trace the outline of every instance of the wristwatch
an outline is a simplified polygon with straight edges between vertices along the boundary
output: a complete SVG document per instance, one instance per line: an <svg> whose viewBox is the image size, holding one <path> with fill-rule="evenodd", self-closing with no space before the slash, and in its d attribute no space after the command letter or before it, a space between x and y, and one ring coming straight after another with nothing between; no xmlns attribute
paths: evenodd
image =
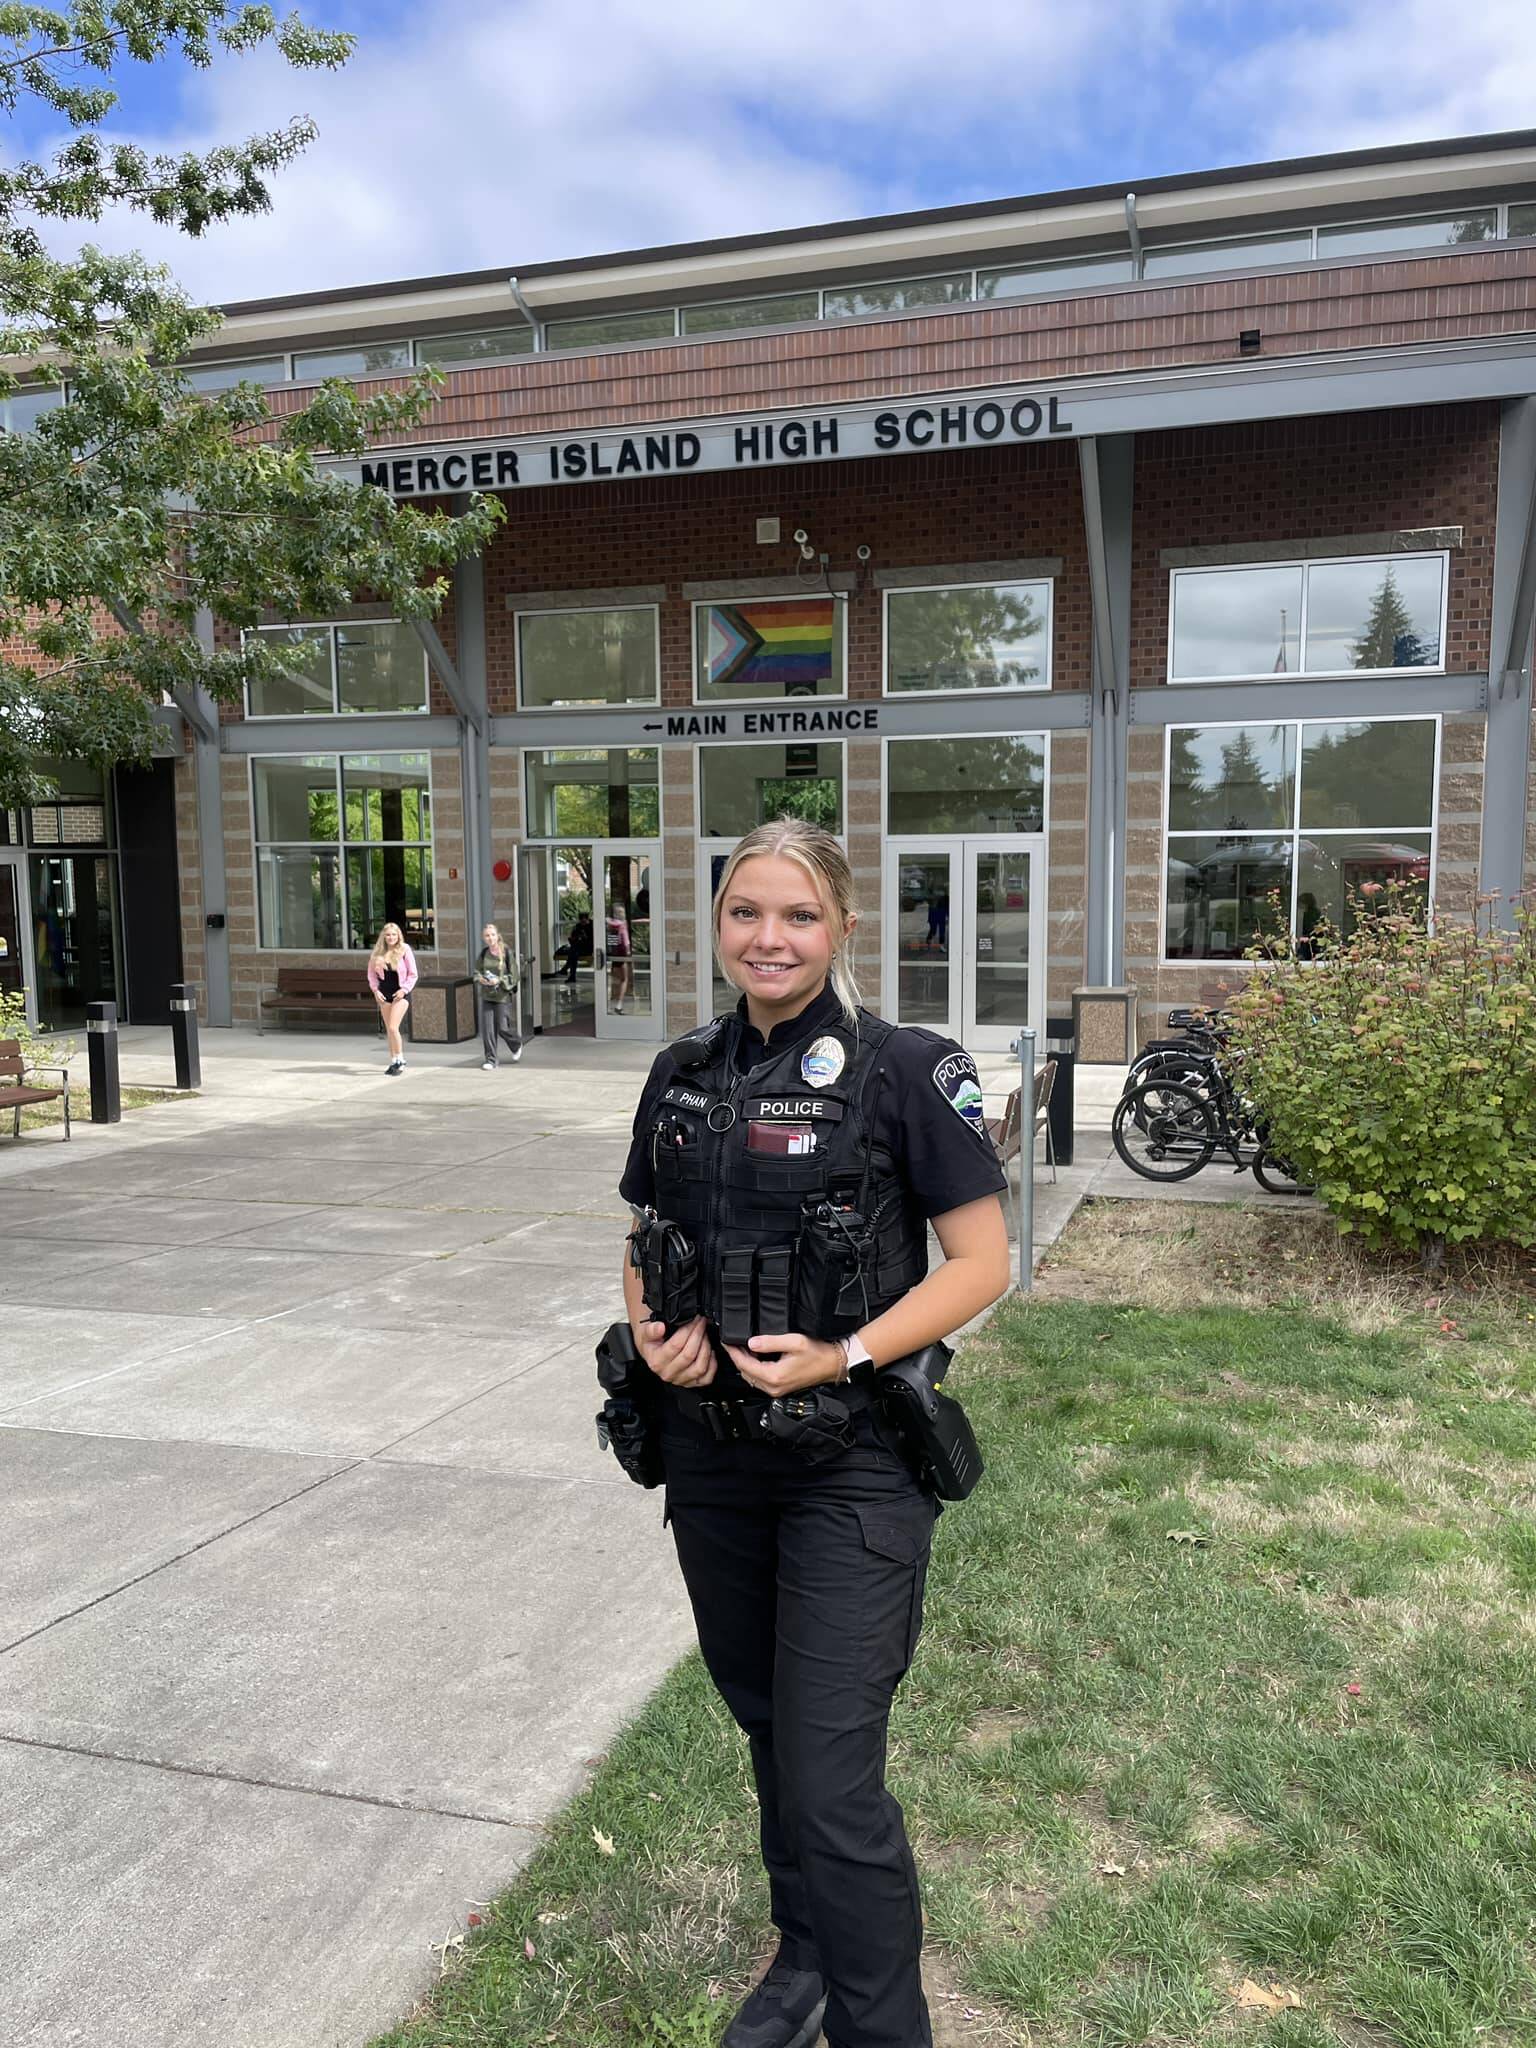
<svg viewBox="0 0 1536 2048"><path fill-rule="evenodd" d="M839 1374L839 1382L846 1382L851 1379L854 1369L861 1366L875 1366L872 1358L858 1333L853 1333L837 1340L841 1346L843 1354L842 1368Z"/></svg>

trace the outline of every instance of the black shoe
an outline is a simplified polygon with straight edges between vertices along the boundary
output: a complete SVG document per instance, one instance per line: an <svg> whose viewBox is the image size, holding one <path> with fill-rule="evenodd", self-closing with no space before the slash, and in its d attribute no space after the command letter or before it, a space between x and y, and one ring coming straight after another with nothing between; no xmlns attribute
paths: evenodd
<svg viewBox="0 0 1536 2048"><path fill-rule="evenodd" d="M819 1972L797 1968L777 1958L761 1981L745 2000L725 2032L721 2048L812 2048L819 2036L826 1999L825 1984Z"/></svg>

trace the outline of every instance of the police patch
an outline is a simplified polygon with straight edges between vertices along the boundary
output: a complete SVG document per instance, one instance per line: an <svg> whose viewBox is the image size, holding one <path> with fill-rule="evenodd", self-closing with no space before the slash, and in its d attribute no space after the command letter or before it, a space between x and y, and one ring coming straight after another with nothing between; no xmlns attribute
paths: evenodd
<svg viewBox="0 0 1536 2048"><path fill-rule="evenodd" d="M986 1135L983 1099L978 1070L971 1055L956 1051L945 1056L934 1068L932 1076L934 1084L960 1117L985 1141Z"/></svg>

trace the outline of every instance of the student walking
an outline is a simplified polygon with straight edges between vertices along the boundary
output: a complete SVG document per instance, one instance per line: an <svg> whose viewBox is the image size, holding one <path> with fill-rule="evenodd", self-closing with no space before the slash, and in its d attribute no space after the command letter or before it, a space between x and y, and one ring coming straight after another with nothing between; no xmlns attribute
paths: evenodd
<svg viewBox="0 0 1536 2048"><path fill-rule="evenodd" d="M899 1806L884 1786L887 1713L916 1646L936 1499L884 1421L874 1374L951 1334L1006 1290L1010 1274L1001 1171L984 1128L976 1064L955 1042L919 1027L896 1028L861 1008L848 954L856 917L847 859L831 834L782 819L749 833L727 861L715 901L715 950L742 1002L658 1056L641 1099L620 1191L636 1212L646 1275L653 1233L661 1239L656 1283L625 1259L624 1296L635 1348L662 1386L659 1444L669 1519L709 1674L749 1740L778 1956L726 2030L722 2048L810 2048L824 2023L829 2048L928 2048L933 2040L918 1971L923 1929L916 1876ZM668 1297L668 1271L678 1290L675 1322L662 1321L644 1295L651 1284ZM943 1258L928 1271L930 1224Z"/></svg>
<svg viewBox="0 0 1536 2048"><path fill-rule="evenodd" d="M390 1057L385 1073L393 1078L403 1072L405 1064L401 1027L409 1006L409 996L419 976L414 955L397 923L387 923L381 930L368 962L367 979L379 1006L385 1029Z"/></svg>
<svg viewBox="0 0 1536 2048"><path fill-rule="evenodd" d="M524 1042L517 1031L515 1009L518 974L515 958L493 922L485 924L482 934L482 945L476 961L475 978L479 994L484 1071L495 1071L498 1065L498 1043L505 1043L512 1063L521 1060Z"/></svg>

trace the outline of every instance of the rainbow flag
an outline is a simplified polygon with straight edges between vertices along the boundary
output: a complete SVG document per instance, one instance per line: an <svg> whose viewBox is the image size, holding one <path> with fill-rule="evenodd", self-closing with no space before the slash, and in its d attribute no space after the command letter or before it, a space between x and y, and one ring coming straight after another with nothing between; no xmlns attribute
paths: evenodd
<svg viewBox="0 0 1536 2048"><path fill-rule="evenodd" d="M828 595L803 599L746 601L707 607L704 667L707 685L760 694L813 691L833 680L837 601Z"/></svg>

